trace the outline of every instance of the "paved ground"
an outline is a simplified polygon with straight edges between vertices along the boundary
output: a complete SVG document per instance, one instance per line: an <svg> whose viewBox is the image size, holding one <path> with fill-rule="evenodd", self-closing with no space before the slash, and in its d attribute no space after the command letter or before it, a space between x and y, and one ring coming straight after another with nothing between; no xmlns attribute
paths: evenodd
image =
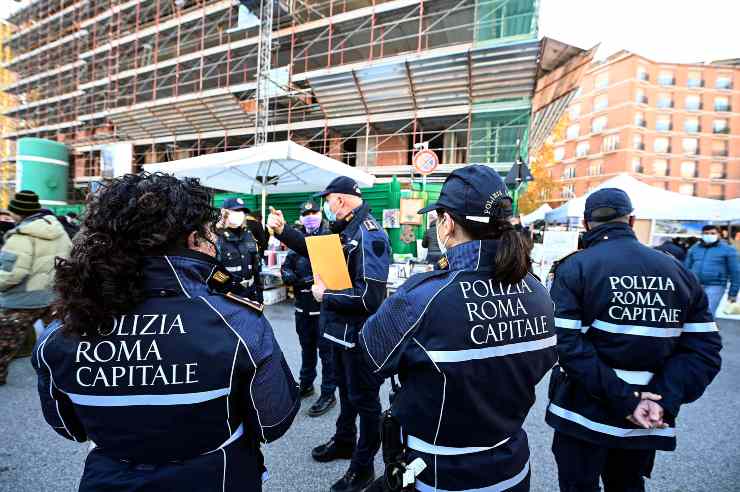
<svg viewBox="0 0 740 492"><path fill-rule="evenodd" d="M679 425L679 450L675 453L660 453L648 490L656 492L737 492L740 488L740 348L740 322L723 322L721 326L725 346L723 371L700 401L682 409ZM18 360L12 366L8 385L0 388L0 492L19 492L74 491L81 473L87 447L57 437L44 422L39 409L33 371L27 358ZM323 465L313 462L308 453L312 446L327 439L332 434L337 410L317 419L305 416L307 401L292 428L282 440L266 447L266 459L272 477L265 487L266 491L325 491L345 470L347 462ZM544 423L545 385L541 384L538 390L539 398L526 425L532 450L532 490L538 492L553 492L557 490L554 462L549 449L552 432ZM270 306L268 315L295 375L299 365L299 354L290 305ZM387 388L383 388L383 403L387 405ZM375 470L381 470L379 460Z"/></svg>

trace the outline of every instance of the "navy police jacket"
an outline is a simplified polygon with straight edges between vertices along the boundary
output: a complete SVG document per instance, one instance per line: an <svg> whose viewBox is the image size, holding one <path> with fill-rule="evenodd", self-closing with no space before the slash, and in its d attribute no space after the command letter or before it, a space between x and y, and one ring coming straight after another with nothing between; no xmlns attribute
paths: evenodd
<svg viewBox="0 0 740 492"><path fill-rule="evenodd" d="M225 491L260 490L265 469L258 443L274 441L288 430L299 407L298 389L268 322L257 310L210 291L205 284L216 265L208 256L188 251L179 256L147 257L143 268L146 297L135 309L81 336L66 335L56 322L37 343L31 360L38 374L38 387L44 418L54 430L65 438L81 442L91 440L96 446L88 456L80 486L80 491L127 491L140 490Z"/></svg>
<svg viewBox="0 0 740 492"><path fill-rule="evenodd" d="M503 284L495 279L495 257L498 241L472 241L451 248L447 254L448 268L413 276L367 321L359 337L360 348L372 370L386 378L398 373L402 386L392 403L392 412L402 427L410 461L420 456L428 466L416 481L417 490L506 490L525 480L529 472L529 448L522 424L535 401L535 386L552 367L556 360L552 302L544 286L530 273L516 285Z"/></svg>
<svg viewBox="0 0 740 492"><path fill-rule="evenodd" d="M261 256L257 240L249 228L245 227L238 229L226 229L220 232L217 244L218 248L218 259L228 272L239 281L245 281L243 293L253 300L262 301L262 283L260 275L261 269Z"/></svg>
<svg viewBox="0 0 740 492"><path fill-rule="evenodd" d="M390 263L390 246L388 236L371 214L369 204L365 203L356 209L339 234L353 288L339 291L326 290L321 306L320 325L323 337L347 349L351 349L355 347L359 330L370 315L376 312L386 296L386 286ZM276 237L291 249L302 256L308 256L304 236L297 230L286 227L281 235Z"/></svg>
<svg viewBox="0 0 740 492"><path fill-rule="evenodd" d="M290 251L287 256L281 268L281 275L282 279L285 284L293 287L295 298L295 305L296 313L306 316L320 316L320 305L315 299L312 293L311 288L313 284L313 274L309 258ZM307 237L323 235L329 233L328 228L322 223L320 227L316 231L309 233L302 227L298 230Z"/></svg>
<svg viewBox="0 0 740 492"><path fill-rule="evenodd" d="M617 448L675 450L675 422L680 406L698 399L720 369L721 339L708 308L707 298L696 278L671 256L641 245L628 224L610 223L595 228L584 235L585 249L565 258L556 270L551 293L556 306L556 324L560 367L554 368L550 385L550 401L546 421L559 432L606 447ZM649 391L660 394L668 429L641 429L627 421L639 402L635 392Z"/></svg>

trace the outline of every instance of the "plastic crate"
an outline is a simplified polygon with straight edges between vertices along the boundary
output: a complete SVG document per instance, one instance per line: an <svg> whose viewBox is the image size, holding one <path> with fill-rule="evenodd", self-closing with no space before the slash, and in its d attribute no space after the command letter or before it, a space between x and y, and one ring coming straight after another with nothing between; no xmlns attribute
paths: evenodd
<svg viewBox="0 0 740 492"><path fill-rule="evenodd" d="M264 305L272 305L277 304L286 300L287 298L287 291L285 287L277 287L279 288L274 288L263 291L263 301Z"/></svg>

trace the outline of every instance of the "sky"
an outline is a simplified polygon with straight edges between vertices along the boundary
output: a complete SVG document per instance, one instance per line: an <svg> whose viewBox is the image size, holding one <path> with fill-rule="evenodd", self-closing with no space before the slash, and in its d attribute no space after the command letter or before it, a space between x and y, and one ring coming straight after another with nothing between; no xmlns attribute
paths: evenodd
<svg viewBox="0 0 740 492"><path fill-rule="evenodd" d="M740 0L540 0L540 36L548 36L585 49L601 43L597 58L603 58L621 49L632 51L656 61L681 63L698 62L740 57ZM31 1L0 0L0 18L6 18L15 10Z"/></svg>
<svg viewBox="0 0 740 492"><path fill-rule="evenodd" d="M658 62L690 63L740 57L740 1L736 0L540 0L540 36L547 36L583 48L591 48L601 41L601 46L596 56L600 59L624 48Z"/></svg>

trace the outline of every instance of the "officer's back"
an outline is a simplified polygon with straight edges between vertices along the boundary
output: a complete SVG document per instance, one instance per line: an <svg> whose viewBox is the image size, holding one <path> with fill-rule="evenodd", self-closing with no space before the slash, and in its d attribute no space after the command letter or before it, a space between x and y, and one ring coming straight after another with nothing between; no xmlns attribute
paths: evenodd
<svg viewBox="0 0 740 492"><path fill-rule="evenodd" d="M470 166L452 174L445 183L439 202L423 210L440 209L437 232L443 251L449 247L440 270L412 277L368 320L360 336L360 343L372 368L383 376L399 374L402 386L392 404L392 413L400 422L409 450L406 462L420 456L428 466L416 482L417 490L528 490L529 472L527 437L521 427L535 399L534 387L555 362L555 343L552 303L543 285L528 272L528 249L526 243L507 221L511 211L511 201L500 178L491 170L482 166Z"/></svg>
<svg viewBox="0 0 740 492"><path fill-rule="evenodd" d="M39 391L46 420L61 436L78 441L92 440L96 446L87 459L80 490L260 490L264 468L258 442L270 442L286 432L298 409L297 387L259 304L232 294L229 275L216 262L206 223L213 218L209 194L194 181L180 182L168 176L130 176L114 181L90 208L84 230L69 261L60 263L57 279L64 325L56 324L39 341L32 359L39 375ZM141 255L141 245L156 240L145 224L130 221L143 211L153 216L160 239L169 243L184 236L188 248L167 248L169 254ZM127 229L127 234L114 242L104 242L114 223ZM129 207L116 206L126 196ZM178 196L178 202L167 202L171 195ZM141 275L131 274L134 267L141 269ZM179 188L170 194L163 190Z"/></svg>

